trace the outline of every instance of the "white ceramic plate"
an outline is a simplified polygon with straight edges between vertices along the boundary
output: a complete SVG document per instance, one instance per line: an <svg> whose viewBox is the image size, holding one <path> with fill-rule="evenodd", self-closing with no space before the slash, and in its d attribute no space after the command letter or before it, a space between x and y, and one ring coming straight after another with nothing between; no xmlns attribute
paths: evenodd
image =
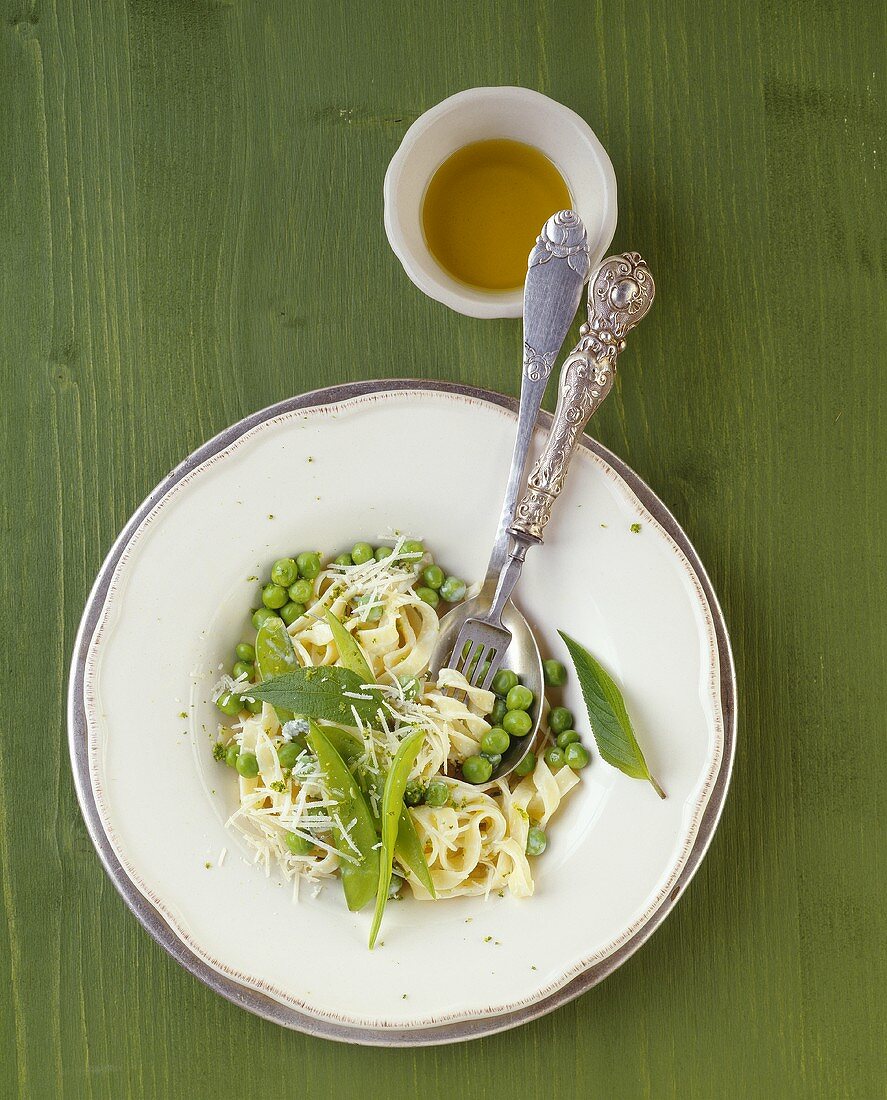
<svg viewBox="0 0 887 1100"><path fill-rule="evenodd" d="M561 627L585 643L621 681L650 765L669 796L661 802L649 785L623 776L596 758L551 825L549 850L535 864L537 891L533 899L460 899L431 904L407 900L388 906L380 949L367 951L368 914L349 914L334 886L294 904L288 886L258 870L223 822L236 804L233 775L210 758L218 719L209 690L246 629L257 582L277 556L309 547L337 551L396 527L424 537L446 569L471 579L484 571L516 426L511 401L497 395L438 383L380 382L322 390L260 412L209 442L162 482L130 521L104 565L88 602L74 652L69 700L72 761L83 812L106 868L142 924L188 969L234 1002L290 1027L346 1041L395 1045L452 1041L504 1029L549 1010L600 980L646 940L687 884L711 839L726 793L734 744L734 674L723 620L703 569L676 522L639 478L596 442L584 441L548 531L546 545L529 556L517 601L539 632L542 651L567 660L555 630ZM584 711L573 677L564 700L579 717Z"/></svg>

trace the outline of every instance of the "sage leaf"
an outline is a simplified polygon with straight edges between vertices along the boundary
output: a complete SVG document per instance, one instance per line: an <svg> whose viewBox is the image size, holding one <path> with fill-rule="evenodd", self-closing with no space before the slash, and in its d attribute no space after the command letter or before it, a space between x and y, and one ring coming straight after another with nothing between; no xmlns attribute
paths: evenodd
<svg viewBox="0 0 887 1100"><path fill-rule="evenodd" d="M354 725L353 707L363 724L374 725L381 705L380 693L364 687L366 681L351 670L336 666L301 667L249 687L250 697L268 702L276 707L283 707L297 714L325 722Z"/></svg>
<svg viewBox="0 0 887 1100"><path fill-rule="evenodd" d="M562 631L558 632L566 645L577 674L595 741L603 759L630 777L649 781L660 798L665 799L666 795L650 771L638 743L621 693L617 685L603 667L582 645Z"/></svg>

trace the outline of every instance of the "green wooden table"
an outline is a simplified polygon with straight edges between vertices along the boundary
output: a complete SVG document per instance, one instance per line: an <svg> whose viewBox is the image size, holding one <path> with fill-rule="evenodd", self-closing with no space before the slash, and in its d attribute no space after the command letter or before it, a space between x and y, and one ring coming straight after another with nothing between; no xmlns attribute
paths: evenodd
<svg viewBox="0 0 887 1100"><path fill-rule="evenodd" d="M0 693L0 1095L31 1097L367 1096L373 1078L407 1093L433 1097L884 1097L883 845L884 651L884 435L877 414L884 358L883 4L752 0L743 3L478 0L461 3L203 0L0 0L0 508L6 637ZM740 741L732 792L713 848L687 895L652 941L598 989L530 1027L472 1044L407 1052L349 1048L292 1034L238 1011L181 970L137 925L102 872L77 809L67 759L63 700L73 636L90 583L110 543L138 502L191 449L238 417L299 391L365 376L440 377L515 392L518 325L461 318L422 296L407 280L385 242L381 214L382 173L410 121L439 99L465 86L513 83L543 90L586 116L610 152L620 183L620 219L614 247L642 249L657 277L656 311L635 335L618 391L596 419L595 432L655 487L693 538L720 594L733 638L739 678Z"/></svg>

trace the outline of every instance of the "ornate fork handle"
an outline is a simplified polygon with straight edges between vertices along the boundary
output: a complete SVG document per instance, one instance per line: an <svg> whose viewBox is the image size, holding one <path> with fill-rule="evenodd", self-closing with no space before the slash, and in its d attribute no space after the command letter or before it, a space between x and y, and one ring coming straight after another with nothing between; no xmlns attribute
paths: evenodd
<svg viewBox="0 0 887 1100"><path fill-rule="evenodd" d="M525 482L529 453L536 422L551 371L580 302L590 263L586 230L579 216L570 209L556 212L546 221L528 258L528 270L524 291L524 348L518 423L508 482L485 583L491 595L501 569L508 555L510 526L514 521L516 505Z"/></svg>
<svg viewBox="0 0 887 1100"><path fill-rule="evenodd" d="M613 384L617 357L625 346L625 336L648 312L655 294L655 284L645 263L638 253L627 253L604 260L589 291L588 322L582 326L580 340L562 368L556 412L545 446L529 478L527 490L517 506L510 534L540 543L555 500L562 490L571 460L588 420L609 394Z"/></svg>

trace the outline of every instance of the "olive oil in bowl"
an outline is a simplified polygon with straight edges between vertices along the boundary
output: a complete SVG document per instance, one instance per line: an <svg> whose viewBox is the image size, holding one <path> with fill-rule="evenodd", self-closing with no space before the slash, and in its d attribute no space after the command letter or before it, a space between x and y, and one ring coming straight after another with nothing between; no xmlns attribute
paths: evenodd
<svg viewBox="0 0 887 1100"><path fill-rule="evenodd" d="M555 165L538 148L513 140L495 139L475 142L458 149L437 170L428 184L422 207L422 223L427 247L439 265L455 280L486 291L510 291L524 285L528 255L543 224L555 212L572 206L570 191Z"/></svg>

